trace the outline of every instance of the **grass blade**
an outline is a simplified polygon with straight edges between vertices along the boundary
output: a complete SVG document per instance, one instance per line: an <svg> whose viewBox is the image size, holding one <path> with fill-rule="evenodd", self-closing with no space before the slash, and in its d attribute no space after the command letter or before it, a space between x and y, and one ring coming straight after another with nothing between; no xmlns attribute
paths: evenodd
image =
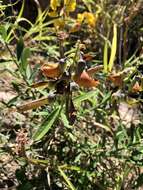
<svg viewBox="0 0 143 190"><path fill-rule="evenodd" d="M25 4L25 0L23 0L21 8L17 17L17 19L21 18L24 11ZM17 20L16 21L17 23Z"/></svg>
<svg viewBox="0 0 143 190"><path fill-rule="evenodd" d="M68 188L72 190L76 190L72 183L70 181L67 176L64 172L59 166L58 169L61 175L64 179L67 184Z"/></svg>
<svg viewBox="0 0 143 190"><path fill-rule="evenodd" d="M23 0L21 8L15 22L12 28L7 36L6 41L7 42L9 42L11 39L11 35L12 35L16 26L17 29L18 25L18 21L22 16L24 9L25 4L25 0ZM17 2L18 2L18 1L17 0Z"/></svg>
<svg viewBox="0 0 143 190"><path fill-rule="evenodd" d="M104 50L103 61L104 68L104 72L107 73L108 69L108 43L106 39L104 46Z"/></svg>
<svg viewBox="0 0 143 190"><path fill-rule="evenodd" d="M110 73L111 69L112 70L114 62L116 56L117 44L117 26L118 25L114 24L113 29L113 36L111 48L111 52L108 68Z"/></svg>

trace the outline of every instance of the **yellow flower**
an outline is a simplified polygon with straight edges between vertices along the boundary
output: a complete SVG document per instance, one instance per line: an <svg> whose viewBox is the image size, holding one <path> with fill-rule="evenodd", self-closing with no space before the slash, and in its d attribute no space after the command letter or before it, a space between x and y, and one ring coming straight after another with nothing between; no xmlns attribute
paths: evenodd
<svg viewBox="0 0 143 190"><path fill-rule="evenodd" d="M69 12L67 13L72 12L75 10L76 6L76 0L64 0L64 4L66 12Z"/></svg>
<svg viewBox="0 0 143 190"><path fill-rule="evenodd" d="M63 29L65 25L65 23L63 19L59 18L60 19L55 19L54 22L54 27L57 29Z"/></svg>
<svg viewBox="0 0 143 190"><path fill-rule="evenodd" d="M85 12L81 14L78 14L77 21L80 23L84 22L83 21L87 24L92 27L95 27L96 22L96 18L93 13L87 12Z"/></svg>
<svg viewBox="0 0 143 190"><path fill-rule="evenodd" d="M85 12L84 15L86 22L87 23L92 27L95 27L96 19L93 13L87 12Z"/></svg>
<svg viewBox="0 0 143 190"><path fill-rule="evenodd" d="M80 12L77 17L77 21L80 23L82 23L84 19L84 13L80 14Z"/></svg>
<svg viewBox="0 0 143 190"><path fill-rule="evenodd" d="M50 6L52 9L52 10L56 11L58 6L60 6L60 1L58 0L51 0L50 2Z"/></svg>
<svg viewBox="0 0 143 190"><path fill-rule="evenodd" d="M48 12L48 15L51 17L57 17L58 15L59 14L55 11L50 11L52 12Z"/></svg>

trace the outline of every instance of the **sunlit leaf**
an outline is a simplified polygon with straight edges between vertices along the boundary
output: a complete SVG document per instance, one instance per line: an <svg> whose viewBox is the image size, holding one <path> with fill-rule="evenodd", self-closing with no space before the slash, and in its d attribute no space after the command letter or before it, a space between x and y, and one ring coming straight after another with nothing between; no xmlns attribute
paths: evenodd
<svg viewBox="0 0 143 190"><path fill-rule="evenodd" d="M61 110L61 107L60 107L56 109L46 118L46 119L41 126L39 126L38 130L36 132L33 136L33 140L36 141L37 141L44 137L45 135L51 128L58 118L59 115Z"/></svg>
<svg viewBox="0 0 143 190"><path fill-rule="evenodd" d="M77 190L75 188L65 173L59 166L58 169L61 175L64 179L67 184L68 189L75 190Z"/></svg>
<svg viewBox="0 0 143 190"><path fill-rule="evenodd" d="M74 98L73 101L75 103L79 103L88 99L92 98L93 97L97 97L98 92L99 93L98 89L97 89L93 91L86 92Z"/></svg>
<svg viewBox="0 0 143 190"><path fill-rule="evenodd" d="M116 56L117 44L117 24L114 24L113 29L113 36L111 49L111 53L108 67L109 69L109 71L111 71L113 67L114 61Z"/></svg>

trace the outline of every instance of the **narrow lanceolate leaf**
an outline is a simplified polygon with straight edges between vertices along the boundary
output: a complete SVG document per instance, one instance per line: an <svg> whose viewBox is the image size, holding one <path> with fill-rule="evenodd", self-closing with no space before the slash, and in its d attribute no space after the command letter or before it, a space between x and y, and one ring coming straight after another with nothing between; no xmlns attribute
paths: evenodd
<svg viewBox="0 0 143 190"><path fill-rule="evenodd" d="M35 159L31 158L27 158L28 160L28 162L32 163L32 164L46 166L47 165L49 161L47 160Z"/></svg>
<svg viewBox="0 0 143 190"><path fill-rule="evenodd" d="M51 128L58 118L59 115L61 111L61 105L60 107L54 110L46 119L38 129L34 135L33 138L34 141L37 141L44 137L45 135Z"/></svg>
<svg viewBox="0 0 143 190"><path fill-rule="evenodd" d="M106 39L104 46L104 51L103 60L104 68L104 72L107 73L108 69L108 43Z"/></svg>
<svg viewBox="0 0 143 190"><path fill-rule="evenodd" d="M31 53L29 48L24 48L24 49L21 56L21 60L20 67L21 71L26 73L27 66L28 64L28 58L30 57L30 53Z"/></svg>
<svg viewBox="0 0 143 190"><path fill-rule="evenodd" d="M94 126L105 129L105 130L109 132L113 135L113 133L109 126L101 124L102 123L94 122Z"/></svg>
<svg viewBox="0 0 143 190"><path fill-rule="evenodd" d="M42 99L35 100L19 106L18 105L17 109L20 113L21 112L27 111L33 109L35 109L41 106L48 104L49 102L48 98L40 98Z"/></svg>
<svg viewBox="0 0 143 190"><path fill-rule="evenodd" d="M61 175L64 179L68 188L68 189L73 190L77 190L75 188L65 173L59 166L58 169Z"/></svg>
<svg viewBox="0 0 143 190"><path fill-rule="evenodd" d="M34 83L29 87L34 88L47 87L49 85L49 81L39 81L41 82Z"/></svg>
<svg viewBox="0 0 143 190"><path fill-rule="evenodd" d="M97 88L96 90L87 92L82 94L77 97L76 96L73 100L74 103L79 103L88 99L93 98L91 97L96 97L99 92Z"/></svg>
<svg viewBox="0 0 143 190"><path fill-rule="evenodd" d="M23 0L21 8L17 17L17 18L16 22L19 18L21 18L23 13L25 4L25 0Z"/></svg>
<svg viewBox="0 0 143 190"><path fill-rule="evenodd" d="M109 71L111 71L113 67L114 61L116 56L117 44L117 26L118 25L114 24L113 29L113 36L111 49L111 53L108 67Z"/></svg>
<svg viewBox="0 0 143 190"><path fill-rule="evenodd" d="M22 38L21 36L17 44L16 50L17 56L18 61L19 60L22 54L24 47L24 43Z"/></svg>

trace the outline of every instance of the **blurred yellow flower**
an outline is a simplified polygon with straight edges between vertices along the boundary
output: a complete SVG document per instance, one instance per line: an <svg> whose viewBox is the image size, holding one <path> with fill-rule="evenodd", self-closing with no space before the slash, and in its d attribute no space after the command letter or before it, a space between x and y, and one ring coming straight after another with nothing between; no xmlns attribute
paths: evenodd
<svg viewBox="0 0 143 190"><path fill-rule="evenodd" d="M58 16L58 12L54 11L50 11L52 12L48 12L48 15L51 17L57 17Z"/></svg>
<svg viewBox="0 0 143 190"><path fill-rule="evenodd" d="M93 13L87 12L85 12L81 14L78 14L77 19L78 22L80 23L84 22L90 26L93 27L95 27L96 22L96 18Z"/></svg>
<svg viewBox="0 0 143 190"><path fill-rule="evenodd" d="M65 9L67 13L72 12L75 10L76 6L76 0L64 0L64 3Z"/></svg>
<svg viewBox="0 0 143 190"><path fill-rule="evenodd" d="M65 25L65 21L63 19L59 18L60 19L55 19L54 22L54 27L57 29L63 29Z"/></svg>
<svg viewBox="0 0 143 190"><path fill-rule="evenodd" d="M90 26L94 27L95 25L96 19L93 13L85 12L84 15L86 21Z"/></svg>
<svg viewBox="0 0 143 190"><path fill-rule="evenodd" d="M58 0L51 0L50 2L50 6L52 9L52 10L56 11L58 6L60 6L60 1Z"/></svg>
<svg viewBox="0 0 143 190"><path fill-rule="evenodd" d="M80 14L80 12L77 16L77 21L80 23L82 23L84 19L84 13Z"/></svg>

